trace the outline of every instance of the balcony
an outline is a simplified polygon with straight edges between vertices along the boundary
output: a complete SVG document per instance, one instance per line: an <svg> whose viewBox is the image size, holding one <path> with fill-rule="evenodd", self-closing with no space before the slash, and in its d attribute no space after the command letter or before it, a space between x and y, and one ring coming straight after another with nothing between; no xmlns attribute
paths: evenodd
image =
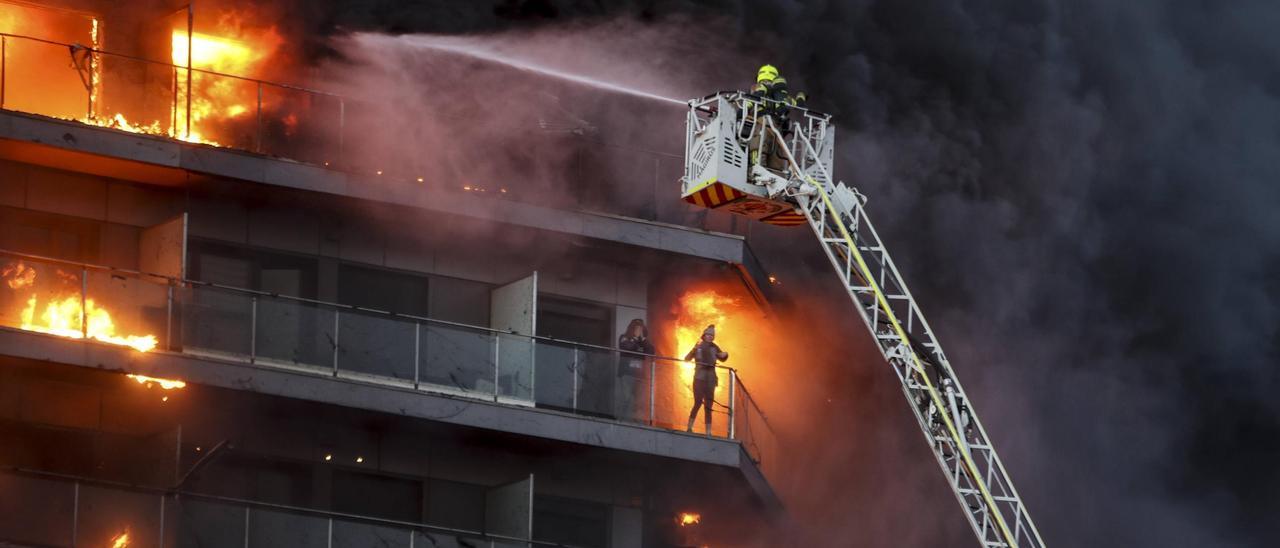
<svg viewBox="0 0 1280 548"><path fill-rule="evenodd" d="M527 531L506 535L490 531L473 531L427 524L238 499L172 488L150 488L48 474L0 471L0 490L9 495L0 501L0 538L35 545L78 546L252 546L396 547L429 546L567 546L563 544L530 539ZM35 500L43 501L36 505L24 503Z"/></svg>
<svg viewBox="0 0 1280 548"><path fill-rule="evenodd" d="M536 185L510 181L500 184L486 180L454 180L435 173L429 159L389 157L381 151L361 149L371 146L359 137L384 130L386 122L359 98L305 87L228 74L34 36L0 32L0 110L39 115L132 134L157 137L191 144L202 150L242 151L285 160L299 168L312 167L306 175L325 187L346 186L346 179L391 183L412 192L427 186L504 200L592 211L605 211L631 218L744 236L749 226L730 215L698 209L673 198L683 164L678 150L663 151L554 133L536 139L539 146L579 155L574 166L557 179ZM156 159L169 153L151 147L118 147L114 150L129 150ZM251 167L225 158L229 169L251 174ZM614 188L602 196L599 183L604 172ZM225 116L202 114L212 101ZM408 150L430 149L406 142ZM188 163L202 164L199 157Z"/></svg>
<svg viewBox="0 0 1280 548"><path fill-rule="evenodd" d="M0 327L70 339L88 339L127 352L127 372L166 377L182 369L157 369L151 356L171 356L182 362L240 364L254 371L286 373L244 380L245 373L227 373L208 381L239 389L262 390L271 383L280 384L279 394L300 397L304 379L330 379L345 383L328 397L316 396L317 388L306 388L305 396L356 407L382 405L405 414L406 394L433 395L443 413L465 424L533 435L562 436L582 428L527 418L503 420L493 412L473 411L463 417L455 402L483 402L499 408L529 410L545 421L571 416L605 425L630 426L653 432L684 430L691 400L692 365L670 357L632 354L609 348L363 308L278 295L152 274L58 260L0 251ZM767 473L774 460L776 443L769 423L736 371L721 367L711 438L735 442L760 471ZM646 441L615 440L619 447L671 443L650 438ZM31 354L23 357L60 360L54 354ZM200 382L193 369L186 369L184 380ZM634 365L639 374L619 376Z"/></svg>

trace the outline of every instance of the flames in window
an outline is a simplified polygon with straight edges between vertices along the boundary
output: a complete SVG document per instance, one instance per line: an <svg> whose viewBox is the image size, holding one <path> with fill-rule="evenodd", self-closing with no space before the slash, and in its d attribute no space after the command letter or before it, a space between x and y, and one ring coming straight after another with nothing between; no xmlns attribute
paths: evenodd
<svg viewBox="0 0 1280 548"><path fill-rule="evenodd" d="M94 15L0 0L0 31L16 35L6 39L4 108L73 120L104 127L219 146L233 141L240 146L252 141L260 102L265 110L280 101L277 93L260 93L257 83L243 78L265 78L283 41L273 26L252 25L253 13L246 10L197 12L194 30L188 35L186 10L171 15L163 42L168 50L142 55L151 60L172 63L173 67L103 53L104 24ZM148 104L154 97L165 97L163 109ZM68 56L68 47L39 41L40 39L75 45ZM290 127L289 115L279 114L285 126Z"/></svg>

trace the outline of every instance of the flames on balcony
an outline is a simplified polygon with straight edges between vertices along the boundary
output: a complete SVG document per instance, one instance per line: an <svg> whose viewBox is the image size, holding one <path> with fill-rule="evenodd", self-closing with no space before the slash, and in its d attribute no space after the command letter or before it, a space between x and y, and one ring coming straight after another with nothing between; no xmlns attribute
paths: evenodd
<svg viewBox="0 0 1280 548"><path fill-rule="evenodd" d="M80 274L74 274L52 267L37 268L21 260L0 266L0 279L10 294L2 302L16 304L16 327L25 330L76 339L88 338L107 343L130 347L142 352L150 351L157 346L158 340L155 335L142 335L126 334L108 309L96 299L83 295ZM52 270L52 277L47 283L43 283L48 276L48 270ZM42 276L40 270L46 270Z"/></svg>
<svg viewBox="0 0 1280 548"><path fill-rule="evenodd" d="M0 1L0 32L75 45L70 47L10 36L6 43L4 108L74 120L92 125L218 146L234 141L245 142L246 128L257 123L259 104L266 110L280 102L277 96L261 94L256 82L233 77L256 79L265 77L283 40L272 26L254 26L250 11L226 10L194 17L195 29L189 29L186 10L160 18L170 23L160 26L165 36L153 41L163 47L140 56L162 64L103 53L104 22L91 14ZM138 105L144 96L164 97L162 108L152 105L145 108ZM279 114L287 129L292 114Z"/></svg>
<svg viewBox="0 0 1280 548"><path fill-rule="evenodd" d="M672 308L669 337L675 344L675 348L669 349L670 355L682 357L699 342L704 329L709 325L716 325L716 343L731 357L723 365L740 370L761 370L753 365L762 359L758 351L772 332L751 301L729 283L716 285L702 285L683 291ZM683 362L670 390L677 395L676 404L686 411L694 404L691 389L696 366L691 362ZM716 410L722 412L728 404L729 380L722 370L715 392ZM723 420L716 427L722 427Z"/></svg>

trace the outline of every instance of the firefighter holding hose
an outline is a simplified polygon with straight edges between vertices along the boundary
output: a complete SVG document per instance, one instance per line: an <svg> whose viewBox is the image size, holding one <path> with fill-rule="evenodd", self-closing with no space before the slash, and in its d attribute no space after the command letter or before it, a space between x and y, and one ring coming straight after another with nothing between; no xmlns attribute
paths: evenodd
<svg viewBox="0 0 1280 548"><path fill-rule="evenodd" d="M696 367L692 386L694 398L694 403L690 413L686 431L692 432L693 425L700 407L704 409L706 432L707 437L711 436L712 414L715 390L718 383L716 368L718 362L727 361L729 355L714 343L715 335L715 325L709 325L704 331L699 342L685 356L684 361L694 360Z"/></svg>

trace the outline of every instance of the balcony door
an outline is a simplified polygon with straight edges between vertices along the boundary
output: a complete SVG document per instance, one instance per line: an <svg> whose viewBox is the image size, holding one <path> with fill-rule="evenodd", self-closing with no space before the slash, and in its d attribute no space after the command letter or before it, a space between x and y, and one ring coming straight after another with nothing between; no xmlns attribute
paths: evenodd
<svg viewBox="0 0 1280 548"><path fill-rule="evenodd" d="M490 328L514 334L497 334L496 356L497 362L496 379L499 399L522 403L532 403L534 396L534 368L535 346L529 337L536 333L537 301L537 271L526 277L493 289L490 301Z"/></svg>

